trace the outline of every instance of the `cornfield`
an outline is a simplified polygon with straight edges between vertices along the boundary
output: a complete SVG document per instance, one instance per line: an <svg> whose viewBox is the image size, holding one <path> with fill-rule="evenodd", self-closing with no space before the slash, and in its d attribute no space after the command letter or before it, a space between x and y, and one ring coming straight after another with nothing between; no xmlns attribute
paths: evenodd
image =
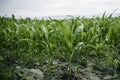
<svg viewBox="0 0 120 80"><path fill-rule="evenodd" d="M51 67L55 65L53 62L57 60L62 63L66 63L66 73L64 73L64 74L66 78L65 80L75 80L77 79L73 79L74 74L76 69L81 69L80 65L81 66L87 67L90 62L96 63L94 64L97 65L113 68L114 69L113 74L117 74L118 77L120 73L117 73L118 69L119 67L120 69L120 16L116 17L112 17L112 15L108 16L107 17L104 13L102 17L94 17L90 18L80 17L72 17L68 20L67 18L59 20L55 19L51 19L51 18L46 20L44 19L38 20L40 19L32 19L28 18L24 19L21 18L17 20L13 14L11 18L2 16L0 18L0 65L5 66L0 68L1 72L0 73L0 77L2 74L2 77L4 72L3 68L7 66L9 66L18 62L18 66L20 62L24 62L22 64L23 67L26 66L28 67L31 62L32 64L39 61L40 66L45 68L42 70L44 74L48 73L50 71ZM13 80L10 76L8 80ZM73 66L75 67L77 68L73 68ZM2 79L6 79L8 78L4 78ZM6 76L5 73L4 76Z"/></svg>

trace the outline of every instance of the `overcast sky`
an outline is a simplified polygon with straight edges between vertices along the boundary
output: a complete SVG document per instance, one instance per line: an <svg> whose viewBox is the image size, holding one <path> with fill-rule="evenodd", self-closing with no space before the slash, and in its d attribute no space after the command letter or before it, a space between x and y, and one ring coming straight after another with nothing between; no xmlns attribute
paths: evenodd
<svg viewBox="0 0 120 80"><path fill-rule="evenodd" d="M118 10L115 13L119 14L120 12L120 0L0 0L0 16L7 15L15 14L15 15L23 17L38 17L43 16L41 17L46 16L55 16L72 15L93 15L100 14L104 13L105 10L107 13L111 13L116 9Z"/></svg>

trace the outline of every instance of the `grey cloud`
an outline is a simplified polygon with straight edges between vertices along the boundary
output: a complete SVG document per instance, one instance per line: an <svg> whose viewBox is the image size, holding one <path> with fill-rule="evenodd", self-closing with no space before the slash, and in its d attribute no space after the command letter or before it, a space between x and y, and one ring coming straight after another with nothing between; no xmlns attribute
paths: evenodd
<svg viewBox="0 0 120 80"><path fill-rule="evenodd" d="M27 17L36 16L46 16L63 15L73 15L90 14L92 15L102 13L106 10L106 11L111 12L115 9L120 7L119 2L120 4L120 1L118 0L86 0L88 1L84 0L0 0L0 15L3 15L8 14L6 15L13 14L23 16L29 16ZM117 12L120 13L120 11L118 8Z"/></svg>

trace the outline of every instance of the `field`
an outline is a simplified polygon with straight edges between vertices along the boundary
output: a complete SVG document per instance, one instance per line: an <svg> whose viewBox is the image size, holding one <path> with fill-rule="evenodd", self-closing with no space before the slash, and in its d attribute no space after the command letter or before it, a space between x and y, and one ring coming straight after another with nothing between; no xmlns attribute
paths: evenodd
<svg viewBox="0 0 120 80"><path fill-rule="evenodd" d="M119 75L120 77L120 16L116 17L112 17L112 15L106 16L104 13L102 17L94 17L90 18L80 17L72 17L68 19L67 18L59 20L50 18L46 20L42 19L41 20L35 19L26 18L24 19L21 18L17 20L13 14L11 17L7 17L1 16L0 19L0 80L120 80Z"/></svg>

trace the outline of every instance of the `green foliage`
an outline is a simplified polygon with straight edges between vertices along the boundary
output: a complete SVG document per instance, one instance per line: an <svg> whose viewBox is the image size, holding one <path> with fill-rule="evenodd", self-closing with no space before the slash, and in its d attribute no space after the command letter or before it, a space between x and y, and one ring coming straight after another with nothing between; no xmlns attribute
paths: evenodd
<svg viewBox="0 0 120 80"><path fill-rule="evenodd" d="M114 66L113 64L116 56L118 53L118 46L120 46L120 17L112 17L112 15L111 15L107 17L104 12L103 17L97 17L87 18L81 17L83 18L77 17L75 18L73 17L69 19L66 18L62 20L49 19L47 20L42 19L40 20L27 18L25 19L16 19L14 15L13 14L11 18L5 17L0 17L0 52L3 49L7 51L8 50L12 53L8 58L14 57L16 59L21 60L25 62L30 62L34 61L34 58L37 58L41 64L47 61L48 65L49 68L52 64L53 59L59 58L68 63L68 67L69 77L72 73L72 62L77 61L85 60L86 64L89 59L91 55L95 55L97 60L95 61L100 65L102 60L106 60L105 63ZM4 59L8 54L4 55L0 55L0 61L4 60Z"/></svg>

